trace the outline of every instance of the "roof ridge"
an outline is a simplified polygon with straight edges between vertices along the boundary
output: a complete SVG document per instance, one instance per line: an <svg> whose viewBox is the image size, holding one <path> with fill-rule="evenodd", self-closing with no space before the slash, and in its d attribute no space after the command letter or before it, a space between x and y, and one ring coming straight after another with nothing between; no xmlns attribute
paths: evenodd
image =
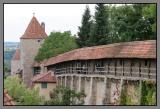
<svg viewBox="0 0 160 109"><path fill-rule="evenodd" d="M47 72L36 75L35 78L35 80L32 81L34 81L38 80L44 77L50 73L50 72L45 73ZM34 79L34 77L32 78ZM36 77L37 76L37 79ZM38 78L38 76L39 76L39 77Z"/></svg>
<svg viewBox="0 0 160 109"><path fill-rule="evenodd" d="M63 55L70 53L72 53L73 51L73 53L77 51L79 51L88 50L93 49L91 50L99 48L100 49L101 48L105 48L103 47L108 48L110 48L116 46L129 44L128 46L132 46L133 45L129 45L132 44L138 43L141 45L148 45L148 44L143 43L143 44L139 43L141 42L143 41L134 41L132 42L126 42L116 43L104 45L95 46L80 48L74 49L70 51L60 54L57 55L52 57L51 58L53 58ZM148 40L142 42L146 42L147 41L147 42L156 41L154 40ZM150 43L149 46L150 45L151 45ZM43 62L43 61L42 60L42 62ZM49 59L50 59L50 58L49 58Z"/></svg>
<svg viewBox="0 0 160 109"><path fill-rule="evenodd" d="M46 66L53 64L54 64L66 61L77 60L93 59L108 58L143 58L151 58L155 59L156 57L155 53L157 52L155 51L156 45L156 40L148 40L144 41L137 41L129 42L117 43L105 45L100 46L84 47L86 48L75 49L53 57L49 58L47 62L43 64ZM100 53L97 53L98 52Z"/></svg>
<svg viewBox="0 0 160 109"><path fill-rule="evenodd" d="M44 73L44 76L43 74L40 78L36 79L38 80L42 78L47 76L50 72L46 72L48 73Z"/></svg>

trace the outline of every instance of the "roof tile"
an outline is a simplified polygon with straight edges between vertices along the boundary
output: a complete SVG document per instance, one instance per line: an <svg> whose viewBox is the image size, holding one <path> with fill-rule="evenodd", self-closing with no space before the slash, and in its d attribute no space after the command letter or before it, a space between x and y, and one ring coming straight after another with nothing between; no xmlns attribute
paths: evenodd
<svg viewBox="0 0 160 109"><path fill-rule="evenodd" d="M42 39L46 37L47 35L45 32L45 31L41 26L36 18L36 17L33 16L33 17L30 22L25 32L21 38L19 39Z"/></svg>
<svg viewBox="0 0 160 109"><path fill-rule="evenodd" d="M53 72L46 72L48 73L43 73L39 74L32 78L32 82L37 83L45 82L48 83L56 83L56 78L54 75L53 77L51 73Z"/></svg>
<svg viewBox="0 0 160 109"><path fill-rule="evenodd" d="M20 60L20 51L21 50L17 49L14 54L12 58L12 60Z"/></svg>
<svg viewBox="0 0 160 109"><path fill-rule="evenodd" d="M151 58L155 59L156 57L156 40L148 40L144 41L139 41L127 42L111 44L98 46L88 47L77 49L67 52L63 54L58 55L54 57L49 58L48 60L44 62L45 66L47 66L62 62L66 61L77 60L86 60L93 59L110 58Z"/></svg>
<svg viewBox="0 0 160 109"><path fill-rule="evenodd" d="M4 105L15 105L15 104L12 99L9 95L6 89L4 89Z"/></svg>

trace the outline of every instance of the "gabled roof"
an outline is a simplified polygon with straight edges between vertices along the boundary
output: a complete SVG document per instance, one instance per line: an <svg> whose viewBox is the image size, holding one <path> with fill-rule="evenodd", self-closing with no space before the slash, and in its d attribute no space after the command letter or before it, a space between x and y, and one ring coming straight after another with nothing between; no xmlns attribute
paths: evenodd
<svg viewBox="0 0 160 109"><path fill-rule="evenodd" d="M32 78L32 82L37 83L45 83L43 82L48 83L56 83L57 81L56 82L56 77L51 74L53 72L48 72L46 73L42 73L37 75Z"/></svg>
<svg viewBox="0 0 160 109"><path fill-rule="evenodd" d="M45 31L41 26L37 19L35 19L37 18L33 16L33 17L30 22L25 32L21 38L19 39L42 39L46 37L47 35L45 32Z"/></svg>
<svg viewBox="0 0 160 109"><path fill-rule="evenodd" d="M73 50L57 56L49 58L48 60L43 63L46 67L47 66L62 62L74 60L85 60L94 59L111 58L133 58L152 59L156 59L156 40L147 40L145 41L137 41L129 42L117 43L105 45L89 47L82 48Z"/></svg>
<svg viewBox="0 0 160 109"><path fill-rule="evenodd" d="M4 89L4 105L15 105L15 104L12 99L9 95L6 89Z"/></svg>
<svg viewBox="0 0 160 109"><path fill-rule="evenodd" d="M20 51L21 50L17 49L14 54L12 58L12 60L20 60Z"/></svg>

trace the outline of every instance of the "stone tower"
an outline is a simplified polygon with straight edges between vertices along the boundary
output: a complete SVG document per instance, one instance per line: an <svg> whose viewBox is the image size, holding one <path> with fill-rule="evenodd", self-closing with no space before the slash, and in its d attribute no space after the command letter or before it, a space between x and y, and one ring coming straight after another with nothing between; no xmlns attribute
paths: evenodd
<svg viewBox="0 0 160 109"><path fill-rule="evenodd" d="M28 86L32 85L31 84L31 79L33 75L33 71L32 66L34 62L34 59L38 51L38 50L46 37L47 37L47 34L45 33L44 24L43 22L43 25L40 25L40 24L37 20L35 16L34 15L30 22L26 30L20 39L20 56L21 64L21 68L23 71L23 82Z"/></svg>
<svg viewBox="0 0 160 109"><path fill-rule="evenodd" d="M14 54L11 61L11 75L15 75L17 72L19 68L20 71L20 51L21 50L17 49Z"/></svg>

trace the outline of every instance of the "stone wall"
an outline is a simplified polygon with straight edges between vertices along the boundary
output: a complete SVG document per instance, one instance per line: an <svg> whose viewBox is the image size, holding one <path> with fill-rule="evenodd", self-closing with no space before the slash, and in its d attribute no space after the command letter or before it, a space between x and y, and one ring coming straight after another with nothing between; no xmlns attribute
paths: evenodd
<svg viewBox="0 0 160 109"><path fill-rule="evenodd" d="M57 76L60 80L65 81L60 83L65 84L67 84L68 87L72 88L78 92L80 91L78 90L84 90L86 96L84 100L85 101L84 105L121 105L121 94L123 93L128 97L127 100L128 105L138 105L140 104L141 90L141 86L140 81L142 81L138 79L124 78L112 77L112 78L108 76L90 75L69 74L67 74L69 75L64 74L66 75L61 75ZM124 91L125 88L125 93Z"/></svg>
<svg viewBox="0 0 160 109"><path fill-rule="evenodd" d="M103 105L103 101L105 93L105 85L104 78L97 78L97 83L96 87L97 85L96 90L97 93L96 94L96 105Z"/></svg>
<svg viewBox="0 0 160 109"><path fill-rule="evenodd" d="M123 95L123 89L125 89L125 95L127 95L129 97L126 99L129 100L129 103L128 104L131 103L131 105L139 105L140 104L140 98L141 98L141 82L139 81L146 80L147 81L155 81L156 80L156 60L153 59L147 59L146 61L145 59L103 59L103 60L87 60L88 68L87 68L88 71L87 73L84 73L83 70L79 71L80 68L76 71L77 67L76 66L78 62L78 65L82 66L83 63L85 63L86 61L84 61L81 64L79 64L81 61L77 61L77 63L76 63L76 61L73 62L72 61L64 64L63 63L60 63L61 65L59 66L57 65L56 67L53 65L53 68L56 69L57 66L58 66L58 68L61 68L62 65L64 69L65 67L70 67L66 65L70 65L72 63L72 69L75 69L70 71L70 69L66 71L62 71L66 73L57 73L56 70L54 72L58 74L56 75L58 78L62 78L60 79L61 83L63 86L67 86L70 87L72 89L76 90L76 91L82 91L83 90L85 92L86 96L84 100L85 102L84 105L120 105L122 102L121 102L121 97ZM95 67L97 62L103 61L105 63L103 64L104 65L99 67L99 69L97 69L98 67ZM101 68L104 69L102 72ZM137 86L139 87L137 88Z"/></svg>
<svg viewBox="0 0 160 109"><path fill-rule="evenodd" d="M50 92L54 90L52 89L55 89L56 85L56 83L47 83L47 88L43 88L45 89L41 88L41 83L34 83L34 88L37 88L39 91L39 95L43 97L44 97L45 100L50 100Z"/></svg>

